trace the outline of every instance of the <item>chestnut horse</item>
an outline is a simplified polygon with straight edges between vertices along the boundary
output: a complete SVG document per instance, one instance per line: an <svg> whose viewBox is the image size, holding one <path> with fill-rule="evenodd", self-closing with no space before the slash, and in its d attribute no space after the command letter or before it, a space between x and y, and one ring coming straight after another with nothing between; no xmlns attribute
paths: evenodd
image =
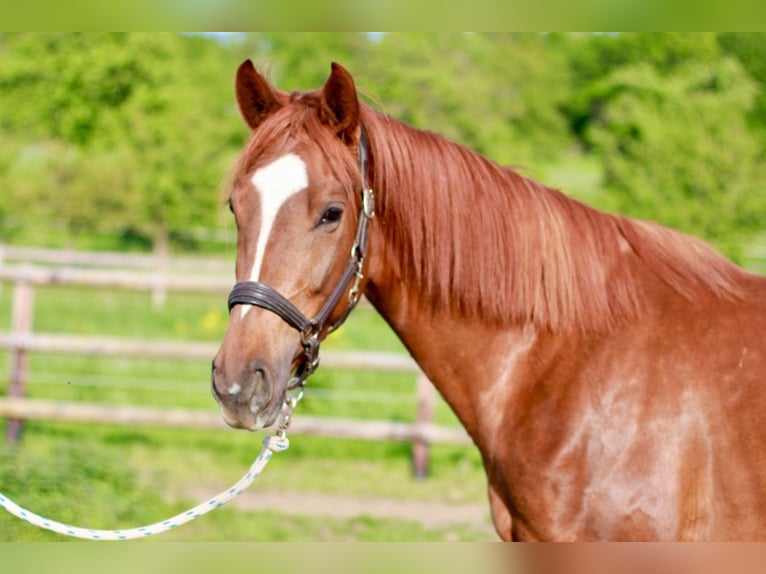
<svg viewBox="0 0 766 574"><path fill-rule="evenodd" d="M379 113L360 101L351 74L335 63L326 84L316 91L288 93L273 88L247 60L236 73L236 99L252 134L236 163L230 202L238 230L235 288L230 298L231 320L213 365L212 388L228 424L253 431L275 423L289 387L300 386L316 366L317 346L331 328L339 324L362 292L391 326L457 415L479 449L487 475L490 507L497 532L504 540L725 540L766 539L766 279L741 270L701 241L658 225L597 211L430 132L418 130Z"/></svg>

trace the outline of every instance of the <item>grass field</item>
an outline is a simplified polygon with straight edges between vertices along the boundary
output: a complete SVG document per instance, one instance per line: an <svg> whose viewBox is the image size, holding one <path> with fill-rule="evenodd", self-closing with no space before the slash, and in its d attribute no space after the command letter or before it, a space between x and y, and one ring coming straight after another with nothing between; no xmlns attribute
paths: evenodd
<svg viewBox="0 0 766 574"><path fill-rule="evenodd" d="M72 425L30 423L21 449L4 451L0 459L0 483L5 494L42 515L93 528L133 527L161 520L189 508L237 481L261 447L256 437L242 433L156 430L152 429L129 430L104 426L83 428ZM409 477L409 450L402 445L337 441L331 443L310 437L293 437L291 449L275 457L251 490L316 492L331 494L370 494L393 498L459 501L483 499L482 481L472 457L463 450L435 447L432 462L432 478L420 482ZM311 541L316 540L465 540L488 539L486 530L450 525L442 529L427 529L414 522L362 516L343 520L315 516L308 508L305 516L242 512L232 508L224 508L158 539L163 540ZM0 515L1 540L54 540L60 537L31 527L9 515ZM207 492L202 499L190 499L185 493L192 490Z"/></svg>
<svg viewBox="0 0 766 574"><path fill-rule="evenodd" d="M150 523L186 509L202 500L190 499L188 493L202 491L209 497L235 482L252 462L264 434L230 430L204 431L38 422L27 422L20 447L0 450L0 491L39 514L93 528L130 527ZM411 474L411 447L407 444L293 436L290 451L275 458L250 491L319 493L331 496L372 496L403 500L425 500L449 503L485 503L485 481L477 452L471 447L432 446L429 479L416 481ZM130 337L137 339L219 341L228 322L224 299L215 296L170 294L163 309L154 310L148 293L92 290L59 286L36 289L34 331ZM49 399L218 410L209 394L209 362L33 353L30 358L29 396ZM427 528L418 522L364 515L343 519L320 516L307 509L305 515L244 511L226 508L160 538L164 540L492 540L486 528L449 524L441 528ZM415 413L414 375L320 371L310 380L310 389L297 414L412 421ZM371 308L359 308L342 330L329 339L326 347L404 352L399 342ZM33 528L3 512L0 516L0 540L56 540L59 536ZM12 289L5 286L0 293L0 330L8 330ZM441 424L458 424L452 412L440 400L435 419ZM0 370L8 374L7 353L1 354ZM6 393L7 377L0 378L0 394Z"/></svg>

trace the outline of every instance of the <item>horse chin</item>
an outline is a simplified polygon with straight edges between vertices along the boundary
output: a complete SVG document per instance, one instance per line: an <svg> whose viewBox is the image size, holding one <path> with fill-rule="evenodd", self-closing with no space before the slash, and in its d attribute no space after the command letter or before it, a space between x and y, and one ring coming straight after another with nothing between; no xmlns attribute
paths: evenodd
<svg viewBox="0 0 766 574"><path fill-rule="evenodd" d="M283 401L278 401L275 408L267 409L270 411L265 413L265 409L255 415L255 426L249 430L256 430L268 428L275 424L281 411L281 406Z"/></svg>
<svg viewBox="0 0 766 574"><path fill-rule="evenodd" d="M228 412L225 407L221 406L222 418L227 425L233 428L254 431L265 429L275 424L281 411L281 407L284 400L284 395L281 400L271 402L256 412L239 410L235 412Z"/></svg>

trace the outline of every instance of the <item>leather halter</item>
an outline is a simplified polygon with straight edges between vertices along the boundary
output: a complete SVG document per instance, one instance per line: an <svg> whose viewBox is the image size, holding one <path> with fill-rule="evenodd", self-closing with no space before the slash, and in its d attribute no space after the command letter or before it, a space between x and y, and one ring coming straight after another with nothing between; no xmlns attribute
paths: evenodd
<svg viewBox="0 0 766 574"><path fill-rule="evenodd" d="M288 385L289 389L304 386L307 378L315 371L319 364L319 338L330 316L341 300L344 294L348 292L349 304L336 322L330 326L328 333L338 328L357 304L360 296L360 284L363 278L363 269L367 246L368 227L375 214L374 209L374 191L367 185L368 163L368 150L366 130L362 124L358 153L358 157L362 188L362 205L360 211L355 241L351 249L350 259L341 277L315 317L309 320L292 302L268 285L260 282L248 281L236 283L228 298L229 312L234 306L242 304L251 305L268 310L276 314L300 333L304 356Z"/></svg>

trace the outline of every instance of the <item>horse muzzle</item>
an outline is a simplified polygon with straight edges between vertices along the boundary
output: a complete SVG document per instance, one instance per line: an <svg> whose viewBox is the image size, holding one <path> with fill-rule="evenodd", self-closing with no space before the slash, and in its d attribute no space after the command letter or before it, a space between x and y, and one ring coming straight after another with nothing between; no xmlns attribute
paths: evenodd
<svg viewBox="0 0 766 574"><path fill-rule="evenodd" d="M249 430L257 430L271 426L277 419L285 390L279 391L275 382L277 378L273 370L262 360L253 360L233 376L215 359L212 366L211 385L212 394L221 408L223 419L230 427Z"/></svg>

